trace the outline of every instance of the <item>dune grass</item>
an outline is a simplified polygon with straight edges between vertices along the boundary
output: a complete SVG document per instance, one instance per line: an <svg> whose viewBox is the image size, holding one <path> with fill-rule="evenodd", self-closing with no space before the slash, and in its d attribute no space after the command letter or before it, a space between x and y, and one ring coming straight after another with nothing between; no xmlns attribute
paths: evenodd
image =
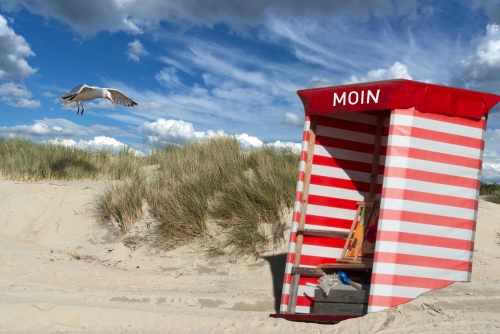
<svg viewBox="0 0 500 334"><path fill-rule="evenodd" d="M275 149L266 146L247 152L242 152L233 136L218 136L211 139L186 143L180 146L170 145L153 149L147 157L137 157L129 150L123 150L117 153L106 151L97 152L19 139L0 139L0 171L6 179L37 181L43 179L73 180L84 179L96 180L105 178L110 182L96 195L94 206L97 219L104 223L114 222L125 233L144 216L145 207L155 222L149 239L156 247L169 249L197 238L201 241L214 239L206 245L212 255L235 254L260 254L282 241L287 223L283 219L285 213L293 206L299 154L285 149ZM219 234L214 238L209 222L215 222Z"/></svg>
<svg viewBox="0 0 500 334"><path fill-rule="evenodd" d="M104 150L94 152L89 149L81 149L17 138L0 139L0 172L6 179L30 181L36 181L45 179L66 181L87 179L94 180L107 177L112 179L123 180L133 177L135 172L146 164L146 159L136 157L132 151L125 148L116 153Z"/></svg>

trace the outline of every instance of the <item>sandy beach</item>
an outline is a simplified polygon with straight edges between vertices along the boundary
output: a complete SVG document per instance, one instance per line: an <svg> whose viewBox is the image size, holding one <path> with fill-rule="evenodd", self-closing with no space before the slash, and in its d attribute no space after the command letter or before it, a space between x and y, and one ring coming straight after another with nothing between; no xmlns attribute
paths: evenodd
<svg viewBox="0 0 500 334"><path fill-rule="evenodd" d="M29 183L0 179L0 333L265 333L500 333L500 206L481 200L479 206L472 283L455 283L444 289L429 292L407 304L333 325L293 322L268 317L278 309L285 262L285 245L259 259L209 259L196 243L165 252L156 251L130 237L143 235L147 225L144 221L135 225L125 237L112 227L97 224L92 212L94 196L104 182L70 182L48 181Z"/></svg>

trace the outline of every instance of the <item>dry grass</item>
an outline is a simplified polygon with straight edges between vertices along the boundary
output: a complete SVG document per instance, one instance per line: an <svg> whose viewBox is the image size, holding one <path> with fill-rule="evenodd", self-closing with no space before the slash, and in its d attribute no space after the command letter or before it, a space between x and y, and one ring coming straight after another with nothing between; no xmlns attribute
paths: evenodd
<svg viewBox="0 0 500 334"><path fill-rule="evenodd" d="M132 177L137 170L148 161L144 158L136 157L131 150L124 149L116 154L105 150L94 152L89 149L82 149L32 141L19 138L11 138L7 139L0 139L0 171L5 178L14 180L35 181L45 179L64 180L95 180L106 177L113 179L122 180Z"/></svg>
<svg viewBox="0 0 500 334"><path fill-rule="evenodd" d="M220 136L207 140L187 143L181 146L169 145L155 149L145 158L136 157L129 149L114 153L106 151L96 152L18 139L0 140L0 170L7 179L27 180L56 179L64 180L81 179L96 180L102 178L112 179L96 197L94 204L97 219L104 223L116 223L124 233L145 214L144 209L146 203L151 217L155 222L149 238L155 246L168 249L195 239L205 240L210 233L207 221L212 218L218 222L219 235L216 242L208 243L207 248L212 255L234 254L260 254L281 241L288 222L283 221L283 216L293 205L299 157L299 153L286 150L266 147L243 153L234 137ZM143 167L156 164L157 168L147 168L147 173Z"/></svg>

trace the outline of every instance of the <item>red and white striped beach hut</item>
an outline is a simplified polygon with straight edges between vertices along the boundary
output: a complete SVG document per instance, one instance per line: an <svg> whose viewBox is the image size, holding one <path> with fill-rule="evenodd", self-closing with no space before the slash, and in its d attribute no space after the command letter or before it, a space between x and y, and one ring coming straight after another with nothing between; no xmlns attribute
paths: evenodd
<svg viewBox="0 0 500 334"><path fill-rule="evenodd" d="M487 114L500 98L496 95L406 80L383 81L297 91L304 105L306 118L304 129L302 150L280 310L281 314L311 314L314 307L314 286L318 281L318 275L307 276L307 268L311 272L325 264L334 264L340 257L347 239L335 234L327 235L299 232L308 230L348 232L357 211L357 202L367 201L371 197L379 200L379 207L369 293L368 312L380 311L412 300L426 291L442 288L456 281L471 281L474 241Z"/></svg>

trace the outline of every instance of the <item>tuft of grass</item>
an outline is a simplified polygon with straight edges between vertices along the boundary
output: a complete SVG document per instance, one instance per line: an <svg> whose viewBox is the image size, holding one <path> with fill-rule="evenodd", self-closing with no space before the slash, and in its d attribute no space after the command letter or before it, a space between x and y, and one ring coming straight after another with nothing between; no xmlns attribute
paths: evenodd
<svg viewBox="0 0 500 334"><path fill-rule="evenodd" d="M143 214L143 203L145 195L145 176L141 173L136 171L134 178L121 182L113 182L108 184L97 196L94 202L95 212L99 221L103 223L116 223L124 234L132 224L142 218Z"/></svg>
<svg viewBox="0 0 500 334"><path fill-rule="evenodd" d="M5 178L14 180L35 181L45 179L66 180L79 180L83 179L94 180L104 177L121 180L132 177L137 169L145 165L147 159L137 157L128 149L124 149L116 154L105 150L94 152L89 149L82 149L47 143L37 142L20 138L0 139L0 171Z"/></svg>

